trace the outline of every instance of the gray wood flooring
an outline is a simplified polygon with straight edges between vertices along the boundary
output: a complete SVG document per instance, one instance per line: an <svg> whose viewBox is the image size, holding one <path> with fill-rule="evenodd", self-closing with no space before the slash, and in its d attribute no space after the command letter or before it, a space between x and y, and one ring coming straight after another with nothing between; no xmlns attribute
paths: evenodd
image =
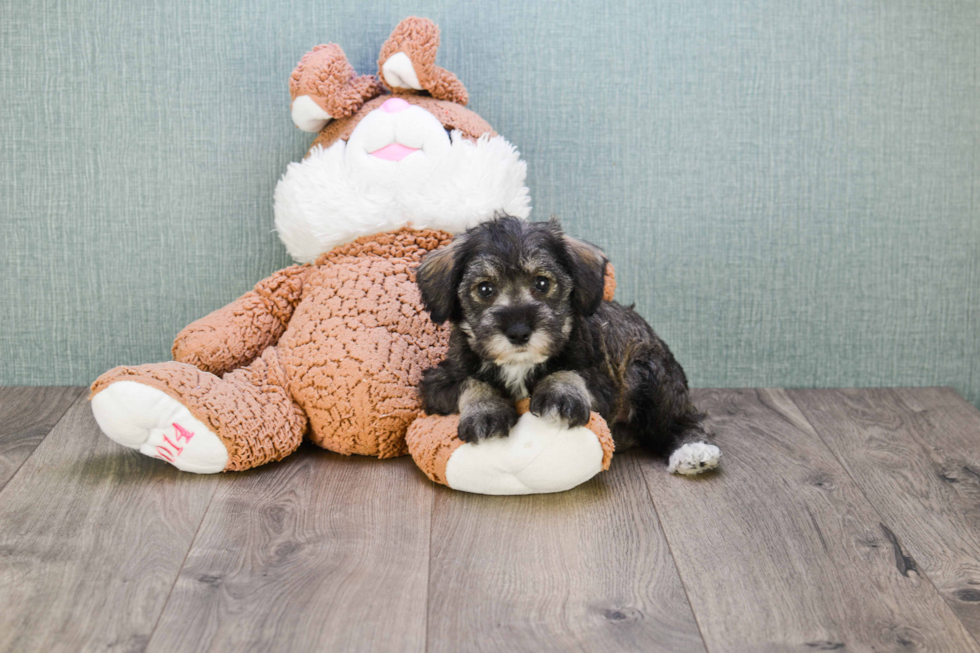
<svg viewBox="0 0 980 653"><path fill-rule="evenodd" d="M698 390L696 400L710 415L724 454L721 471L692 480L666 474L662 461L640 453L618 454L611 470L567 494L484 498L432 485L407 458L387 461L340 457L307 445L285 460L247 473L191 476L116 445L99 433L80 388L0 388L0 651L209 651L978 651L980 636L980 413L950 389L802 390Z"/></svg>

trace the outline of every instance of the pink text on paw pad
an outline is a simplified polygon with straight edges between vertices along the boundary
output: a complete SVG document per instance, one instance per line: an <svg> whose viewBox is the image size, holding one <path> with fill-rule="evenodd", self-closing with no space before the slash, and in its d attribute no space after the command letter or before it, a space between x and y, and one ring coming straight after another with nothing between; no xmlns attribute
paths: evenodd
<svg viewBox="0 0 980 653"><path fill-rule="evenodd" d="M170 448L164 445L157 445L155 457L174 463L176 457L183 452L184 448L172 441L165 434L164 439L166 443ZM182 441L186 444L193 438L194 433L185 429L176 423L172 423L175 429L175 435L174 439L178 442Z"/></svg>

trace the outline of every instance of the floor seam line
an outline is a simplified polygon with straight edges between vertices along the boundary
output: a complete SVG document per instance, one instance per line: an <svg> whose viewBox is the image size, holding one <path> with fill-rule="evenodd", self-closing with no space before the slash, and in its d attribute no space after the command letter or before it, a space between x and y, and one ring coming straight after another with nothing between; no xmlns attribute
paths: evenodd
<svg viewBox="0 0 980 653"><path fill-rule="evenodd" d="M17 468L10 476L0 487L0 495L3 492L7 485L16 478L24 466L36 453L43 443L63 420L69 411L82 400L87 400L82 391L77 398L68 404L64 411L60 414L55 422L48 430L34 449L17 467Z"/></svg>
<svg viewBox="0 0 980 653"><path fill-rule="evenodd" d="M895 531L890 525L886 525L884 519L875 503L869 497L862 486L856 479L846 464L841 460L833 449L827 443L824 438L799 406L790 395L790 391L783 389L783 394L792 404L821 443L828 451L860 493L879 519L879 525L885 525L894 535ZM968 636L980 647L980 642L966 626L940 591L934 581L923 569L919 568L916 561L916 571L933 589L942 602L961 626ZM893 395L895 399L901 402L901 398L895 394L893 388L884 388L888 393ZM917 439L909 437L911 441L926 453Z"/></svg>
<svg viewBox="0 0 980 653"><path fill-rule="evenodd" d="M425 632L423 644L423 650L428 653L429 649L429 624L431 593L432 547L433 544L432 531L434 519L436 492L433 482L429 480L430 507L429 511L428 548L427 564L426 585L426 595Z"/></svg>
<svg viewBox="0 0 980 653"><path fill-rule="evenodd" d="M188 558L190 553L194 548L204 523L212 505L218 489L218 482L216 479L215 487L209 500L208 504L195 532L194 536L177 571L173 582L161 609L161 610L147 639L147 649L149 648L163 615L166 611L173 592ZM187 472L178 472L182 474Z"/></svg>
<svg viewBox="0 0 980 653"><path fill-rule="evenodd" d="M706 652L711 650L709 646L696 611L691 600L688 589L666 530L659 514L659 510L648 482L639 462L634 455L634 467L640 475L654 510L654 514L656 518L665 542L667 546L672 562L681 584L687 602L703 645Z"/></svg>

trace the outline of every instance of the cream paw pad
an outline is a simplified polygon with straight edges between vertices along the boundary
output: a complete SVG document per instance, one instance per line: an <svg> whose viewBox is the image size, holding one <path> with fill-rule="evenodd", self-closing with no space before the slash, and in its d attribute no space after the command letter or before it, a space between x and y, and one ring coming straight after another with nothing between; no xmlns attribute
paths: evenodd
<svg viewBox="0 0 980 653"><path fill-rule="evenodd" d="M512 495L561 492L582 484L600 472L609 469L614 447L607 423L594 411L586 426L570 428L557 421L540 418L528 412L528 400L518 403L519 421L506 438L495 438L475 444L465 443L456 437L459 416L422 416L411 424L406 437L409 451L416 463L431 480L456 490L491 495Z"/></svg>
<svg viewBox="0 0 980 653"><path fill-rule="evenodd" d="M92 398L91 405L96 420L103 433L115 442L137 450L145 455L166 461L182 471L198 473L214 473L224 471L228 461L228 450L215 433L193 416L186 407L161 390L133 381L121 381L111 384Z"/></svg>

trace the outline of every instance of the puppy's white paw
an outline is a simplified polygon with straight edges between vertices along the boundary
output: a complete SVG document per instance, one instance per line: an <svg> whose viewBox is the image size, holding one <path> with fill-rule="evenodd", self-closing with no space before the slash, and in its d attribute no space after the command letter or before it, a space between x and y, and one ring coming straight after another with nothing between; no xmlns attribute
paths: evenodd
<svg viewBox="0 0 980 653"><path fill-rule="evenodd" d="M134 381L120 381L110 385L92 398L91 406L98 425L105 435L117 443L137 450L145 455L163 460L183 471L198 473L216 473L224 470L228 459L227 449L215 433L193 416L184 405L160 390Z"/></svg>
<svg viewBox="0 0 980 653"><path fill-rule="evenodd" d="M683 444L669 456L668 472L686 475L696 475L717 467L721 456L721 451L717 446L703 442Z"/></svg>

